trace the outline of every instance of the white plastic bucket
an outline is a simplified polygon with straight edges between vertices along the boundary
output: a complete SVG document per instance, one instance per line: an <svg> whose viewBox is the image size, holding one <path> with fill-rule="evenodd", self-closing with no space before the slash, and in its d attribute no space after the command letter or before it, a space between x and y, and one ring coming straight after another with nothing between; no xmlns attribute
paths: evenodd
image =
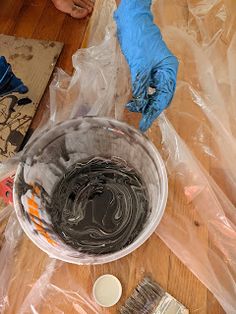
<svg viewBox="0 0 236 314"><path fill-rule="evenodd" d="M13 194L16 213L23 230L36 245L50 256L68 262L76 264L101 264L116 260L130 253L144 243L156 229L163 215L166 204L168 191L167 177L164 164L155 146L140 132L124 123L107 118L85 117L61 123L49 130L44 131L36 140L27 147L23 158L18 167L16 175ZM45 191L50 195L57 182L63 175L63 171L80 160L84 160L95 156L117 157L124 160L140 174L147 187L151 211L143 229L133 242L121 250L112 254L92 255L82 253L66 244L53 230L50 217L41 201L41 192Z"/></svg>

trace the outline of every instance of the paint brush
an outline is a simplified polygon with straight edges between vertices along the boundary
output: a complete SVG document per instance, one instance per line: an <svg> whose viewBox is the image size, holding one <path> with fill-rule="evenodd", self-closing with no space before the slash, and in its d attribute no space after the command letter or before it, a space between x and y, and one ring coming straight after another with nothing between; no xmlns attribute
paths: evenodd
<svg viewBox="0 0 236 314"><path fill-rule="evenodd" d="M150 277L145 277L138 285L132 294L127 300L124 306L120 310L120 314L188 314L189 310L183 305L168 293L154 281Z"/></svg>

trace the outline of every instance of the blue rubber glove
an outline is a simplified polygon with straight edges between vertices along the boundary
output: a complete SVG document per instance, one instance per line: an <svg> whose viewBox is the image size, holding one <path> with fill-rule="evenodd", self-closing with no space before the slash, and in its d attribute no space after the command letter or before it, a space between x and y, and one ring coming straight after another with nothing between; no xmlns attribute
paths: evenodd
<svg viewBox="0 0 236 314"><path fill-rule="evenodd" d="M153 122L170 103L173 97L175 91L178 66L177 58L170 52L162 38L159 28L153 23L153 16L151 12L151 0L122 0L120 5L114 15L117 26L117 35L123 53L129 65L131 73L133 98L132 101L127 104L127 108L132 112L138 112L142 113L142 118L140 122L140 130L144 132L151 126ZM154 94L148 95L149 87L154 88Z"/></svg>
<svg viewBox="0 0 236 314"><path fill-rule="evenodd" d="M7 63L7 62L4 56L0 57L0 96L5 96L14 92L17 92L21 94L28 92L28 89L19 78L16 77L12 71L11 65Z"/></svg>

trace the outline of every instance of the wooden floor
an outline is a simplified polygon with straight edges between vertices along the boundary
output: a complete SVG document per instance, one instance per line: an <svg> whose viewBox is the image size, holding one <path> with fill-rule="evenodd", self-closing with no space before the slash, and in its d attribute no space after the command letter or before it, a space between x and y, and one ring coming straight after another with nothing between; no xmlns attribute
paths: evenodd
<svg viewBox="0 0 236 314"><path fill-rule="evenodd" d="M19 244L17 254L15 258L14 272L11 278L11 284L9 294L9 304L7 313L18 313L24 301L23 313L33 313L33 309L41 314L48 313L95 313L93 309L86 304L90 304L92 283L100 274L111 273L119 277L123 286L123 295L118 307L125 301L144 274L149 273L167 290L190 309L190 313L207 314L225 313L211 294L177 258L156 235L153 235L143 246L128 256L116 262L100 266L77 266L56 262L56 271L50 279L50 267L55 266L52 261L29 240L24 236L23 241ZM2 0L0 4L0 33L38 39L47 39L65 42L65 46L57 65L71 74L72 70L71 56L81 45L87 27L88 19L80 21L71 18L55 10L50 0ZM46 91L31 128L36 128L46 108L48 101L48 91ZM116 313L116 308L108 310L95 308L98 313ZM47 277L41 277L47 264L51 266L47 268ZM42 288L47 288L45 295ZM36 286L32 285L37 282Z"/></svg>

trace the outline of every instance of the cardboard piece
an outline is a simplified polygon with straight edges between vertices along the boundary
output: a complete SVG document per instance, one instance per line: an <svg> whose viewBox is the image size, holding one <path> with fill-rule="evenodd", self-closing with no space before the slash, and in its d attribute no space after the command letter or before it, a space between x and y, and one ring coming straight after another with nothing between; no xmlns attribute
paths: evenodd
<svg viewBox="0 0 236 314"><path fill-rule="evenodd" d="M8 158L11 157L19 150L25 136L34 116L41 98L43 95L59 56L63 48L63 44L59 42L38 40L19 38L12 36L0 35L0 55L5 56L7 60L11 65L16 76L20 78L29 89L29 93L22 95L15 93L0 98L0 162L2 162Z"/></svg>

